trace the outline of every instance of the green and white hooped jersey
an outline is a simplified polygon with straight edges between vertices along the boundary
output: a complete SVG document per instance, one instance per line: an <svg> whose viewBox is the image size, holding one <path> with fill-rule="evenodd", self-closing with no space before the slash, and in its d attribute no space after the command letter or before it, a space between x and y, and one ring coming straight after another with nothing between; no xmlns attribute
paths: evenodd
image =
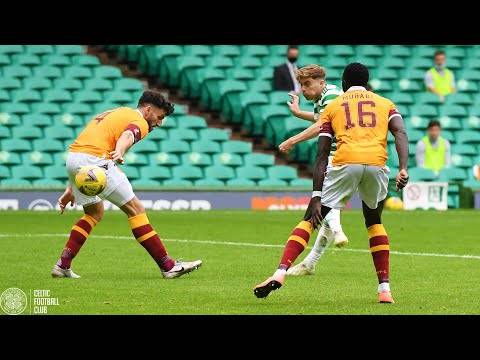
<svg viewBox="0 0 480 360"><path fill-rule="evenodd" d="M314 102L314 117L315 121L317 121L327 105L336 98L344 92L335 85L331 84L326 84L321 96L318 100ZM336 143L335 139L332 139L332 145L330 153L330 157L334 155L336 148Z"/></svg>

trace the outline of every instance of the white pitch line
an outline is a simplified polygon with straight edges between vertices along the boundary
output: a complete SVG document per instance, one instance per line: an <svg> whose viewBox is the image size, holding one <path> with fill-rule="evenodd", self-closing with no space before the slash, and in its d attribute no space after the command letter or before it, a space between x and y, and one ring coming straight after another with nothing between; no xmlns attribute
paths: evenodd
<svg viewBox="0 0 480 360"><path fill-rule="evenodd" d="M203 240L181 239L162 239L162 241L169 242L194 243L218 245L244 246L249 247L266 247L283 248L285 244L273 244L255 243L237 242L223 241ZM413 256L436 257L471 259L480 260L480 255L468 255L450 254L428 253L405 252L395 251L390 251L391 254L400 255ZM20 233L10 234L0 233L0 238L3 237L68 237L70 234L58 234L60 233L52 234L18 234ZM92 235L92 237L111 239L120 239L133 240L132 236L97 235L96 235ZM356 252L368 253L371 251L364 249L355 249L345 248L341 249L331 248L327 250L339 251Z"/></svg>

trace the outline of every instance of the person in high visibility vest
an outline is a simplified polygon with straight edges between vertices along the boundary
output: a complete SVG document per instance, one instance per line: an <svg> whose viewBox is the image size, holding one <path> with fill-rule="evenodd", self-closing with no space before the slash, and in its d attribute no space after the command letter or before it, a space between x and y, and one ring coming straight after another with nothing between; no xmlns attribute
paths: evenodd
<svg viewBox="0 0 480 360"><path fill-rule="evenodd" d="M455 80L453 72L446 67L446 55L445 51L441 50L437 50L434 54L434 66L427 71L425 75L425 83L427 90L433 93L438 95L443 102L446 96L456 91Z"/></svg>
<svg viewBox="0 0 480 360"><path fill-rule="evenodd" d="M438 173L442 169L451 165L451 147L449 141L441 136L441 127L440 122L436 120L433 120L429 122L426 136L419 140L416 146L416 158L417 166L428 169Z"/></svg>

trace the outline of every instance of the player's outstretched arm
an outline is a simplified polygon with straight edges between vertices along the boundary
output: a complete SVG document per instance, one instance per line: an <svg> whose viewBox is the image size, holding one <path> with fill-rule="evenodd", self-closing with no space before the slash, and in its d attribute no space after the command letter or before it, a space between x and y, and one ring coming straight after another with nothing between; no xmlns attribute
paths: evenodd
<svg viewBox="0 0 480 360"><path fill-rule="evenodd" d="M313 122L315 122L314 113L315 112L304 111L300 109L299 104L299 96L294 93L289 93L290 98L291 96L291 101L287 103L291 112L295 117Z"/></svg>
<svg viewBox="0 0 480 360"><path fill-rule="evenodd" d="M282 152L288 153L295 145L299 143L313 138L319 135L321 128L321 124L320 126L321 121L319 121L295 136L293 136L280 144L278 149Z"/></svg>
<svg viewBox="0 0 480 360"><path fill-rule="evenodd" d="M314 228L316 228L320 225L322 221L321 210L321 193L328 163L328 158L330 151L332 142L332 138L328 136L320 136L318 140L318 148L316 160L313 171L313 191L311 203L309 207L311 211L311 221Z"/></svg>
<svg viewBox="0 0 480 360"><path fill-rule="evenodd" d="M395 139L396 150L398 155L399 163L399 172L397 176L396 183L397 191L405 187L408 181L408 171L407 173L409 151L408 146L408 139L403 120L400 115L396 115L390 119L389 124L389 129Z"/></svg>
<svg viewBox="0 0 480 360"><path fill-rule="evenodd" d="M125 163L123 157L127 150L133 145L134 141L134 137L133 133L129 130L127 130L122 133L116 144L115 150L109 153L110 156L112 160L121 164Z"/></svg>

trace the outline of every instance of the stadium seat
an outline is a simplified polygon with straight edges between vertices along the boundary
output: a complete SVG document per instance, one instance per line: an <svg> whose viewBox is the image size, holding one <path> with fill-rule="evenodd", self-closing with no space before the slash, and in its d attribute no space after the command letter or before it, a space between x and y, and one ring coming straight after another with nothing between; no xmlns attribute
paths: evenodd
<svg viewBox="0 0 480 360"><path fill-rule="evenodd" d="M29 127L25 126L21 126L13 128L12 133L12 134L14 138L25 139L35 139L42 138L43 136L42 131L38 128Z"/></svg>
<svg viewBox="0 0 480 360"><path fill-rule="evenodd" d="M305 187L311 187L312 185L312 179L298 178L290 181L290 185L292 186Z"/></svg>
<svg viewBox="0 0 480 360"><path fill-rule="evenodd" d="M445 168L441 170L438 179L440 181L463 181L467 179L467 175L465 170L460 168L450 167L452 168Z"/></svg>
<svg viewBox="0 0 480 360"><path fill-rule="evenodd" d="M201 140L217 141L221 142L223 141L227 141L229 138L229 136L225 129L210 128L206 128L208 129L203 129L199 130L199 136Z"/></svg>
<svg viewBox="0 0 480 360"><path fill-rule="evenodd" d="M203 117L192 115L184 115L176 117L177 121L178 127L182 128L201 129L206 128L207 126L205 119Z"/></svg>
<svg viewBox="0 0 480 360"><path fill-rule="evenodd" d="M5 126L0 125L0 139L7 139L11 137L11 133L9 128Z"/></svg>
<svg viewBox="0 0 480 360"><path fill-rule="evenodd" d="M212 162L210 154L197 152L193 152L185 154L182 154L181 159L182 166L183 165L189 165L202 167L212 165Z"/></svg>
<svg viewBox="0 0 480 360"><path fill-rule="evenodd" d="M208 187L222 187L226 184L223 181L211 178L206 178L208 179L204 179L196 180L195 182L195 186Z"/></svg>
<svg viewBox="0 0 480 360"><path fill-rule="evenodd" d="M473 156L478 154L477 151L473 145L465 144L453 144L451 148L451 153L453 154L468 155Z"/></svg>
<svg viewBox="0 0 480 360"><path fill-rule="evenodd" d="M176 166L172 168L172 173L174 178L189 180L196 180L201 179L203 178L203 174L201 168L199 167L188 165L179 165L181 166Z"/></svg>
<svg viewBox="0 0 480 360"><path fill-rule="evenodd" d="M163 181L163 184L161 185L172 187L181 187L183 188L193 186L193 182L185 179L174 178L167 180Z"/></svg>
<svg viewBox="0 0 480 360"><path fill-rule="evenodd" d="M23 163L22 159L19 154L12 152L4 151L0 151L0 164L3 165L8 166L19 165Z"/></svg>
<svg viewBox="0 0 480 360"><path fill-rule="evenodd" d="M267 178L267 174L264 168L257 166L241 166L236 169L237 177L255 181L262 180L266 178Z"/></svg>
<svg viewBox="0 0 480 360"><path fill-rule="evenodd" d="M268 170L268 174L271 179L278 179L285 180L289 181L298 178L297 171L296 169L290 166L280 165L276 165L278 166L271 166Z"/></svg>
<svg viewBox="0 0 480 360"><path fill-rule="evenodd" d="M227 181L235 178L235 172L231 167L227 166L218 165L215 165L205 168L205 177L208 179L215 179L225 181Z"/></svg>
<svg viewBox="0 0 480 360"><path fill-rule="evenodd" d="M155 166L145 166L140 168L140 175L142 179L152 179L159 180L170 179L172 176L171 170L167 167Z"/></svg>
<svg viewBox="0 0 480 360"><path fill-rule="evenodd" d="M188 143L189 142L184 141L171 139L167 139L160 142L159 150L168 153L178 154L179 153L186 153L190 152L190 147Z"/></svg>
<svg viewBox="0 0 480 360"><path fill-rule="evenodd" d="M32 146L30 141L25 140L21 139L9 139L5 140L2 140L0 144L1 144L0 148L4 151L15 152L25 152L30 151L32 150ZM34 146L35 150L40 150L38 149Z"/></svg>
<svg viewBox="0 0 480 360"><path fill-rule="evenodd" d="M246 154L252 152L252 144L249 142L234 140L230 140L232 141L227 141L223 143L222 144L222 151L226 153Z"/></svg>
<svg viewBox="0 0 480 360"><path fill-rule="evenodd" d="M151 165L173 166L178 165L180 164L180 160L178 156L178 155L170 153L163 152L159 152L159 153L149 155L149 161Z"/></svg>
<svg viewBox="0 0 480 360"><path fill-rule="evenodd" d="M476 131L469 130L465 130L463 131L459 131L456 133L456 137L457 143L462 144L471 144L476 145L480 144L480 132Z"/></svg>
<svg viewBox="0 0 480 360"><path fill-rule="evenodd" d="M49 165L53 165L54 163L52 155L47 153L43 153L38 151L32 151L34 152L22 154L22 161L23 165L35 165L40 166Z"/></svg>
<svg viewBox="0 0 480 360"><path fill-rule="evenodd" d="M24 179L30 180L43 178L43 174L41 168L34 166L18 165L20 166L13 166L11 169L11 173L13 178Z"/></svg>
<svg viewBox="0 0 480 360"><path fill-rule="evenodd" d="M188 128L174 128L169 130L168 129L168 134L167 138L172 139L188 141L198 140L198 135L196 131L192 129Z"/></svg>
<svg viewBox="0 0 480 360"><path fill-rule="evenodd" d="M255 153L252 153L244 155L243 160L244 158L244 164L247 166L263 166L268 167L273 166L275 162L275 158L274 156L269 154Z"/></svg>
<svg viewBox="0 0 480 360"><path fill-rule="evenodd" d="M0 180L9 179L11 175L10 176L10 171L8 167L0 165ZM3 184L3 180L2 182L0 184Z"/></svg>
<svg viewBox="0 0 480 360"><path fill-rule="evenodd" d="M218 142L205 140L199 140L201 141L196 141L192 142L191 147L192 151L194 152L198 152L210 154L214 154L219 153L221 152L221 148Z"/></svg>
<svg viewBox="0 0 480 360"><path fill-rule="evenodd" d="M125 157L125 162L130 166L144 166L149 165L149 161L147 155L141 153L137 153L133 151L130 151L125 154L124 159Z"/></svg>
<svg viewBox="0 0 480 360"><path fill-rule="evenodd" d="M288 183L285 181L280 179L274 178L269 178L267 179L266 179L258 181L258 186L261 187L284 187L288 186Z"/></svg>
<svg viewBox="0 0 480 360"><path fill-rule="evenodd" d="M43 66L38 66L33 69L33 75L37 77L42 77L52 79L61 78L62 76L62 71L60 67L53 66L49 65L41 65ZM65 73L66 77L68 77L67 73L66 75Z"/></svg>
<svg viewBox="0 0 480 360"><path fill-rule="evenodd" d="M15 102L20 102L27 103L38 102L42 100L42 97L39 92L39 91L34 90L31 89L27 90L17 90L12 92L12 97Z"/></svg>
<svg viewBox="0 0 480 360"><path fill-rule="evenodd" d="M433 181L437 180L437 175L432 171L431 170L422 168L415 167L410 169L409 170L409 175L411 179L411 181Z"/></svg>
<svg viewBox="0 0 480 360"><path fill-rule="evenodd" d="M218 165L236 166L240 166L244 165L244 163L241 155L233 153L227 153L223 152L225 153L217 154L213 155L213 164Z"/></svg>
<svg viewBox="0 0 480 360"><path fill-rule="evenodd" d="M237 178L235 179L234 179L227 181L227 186L234 187L252 187L256 185L254 181L247 179Z"/></svg>

